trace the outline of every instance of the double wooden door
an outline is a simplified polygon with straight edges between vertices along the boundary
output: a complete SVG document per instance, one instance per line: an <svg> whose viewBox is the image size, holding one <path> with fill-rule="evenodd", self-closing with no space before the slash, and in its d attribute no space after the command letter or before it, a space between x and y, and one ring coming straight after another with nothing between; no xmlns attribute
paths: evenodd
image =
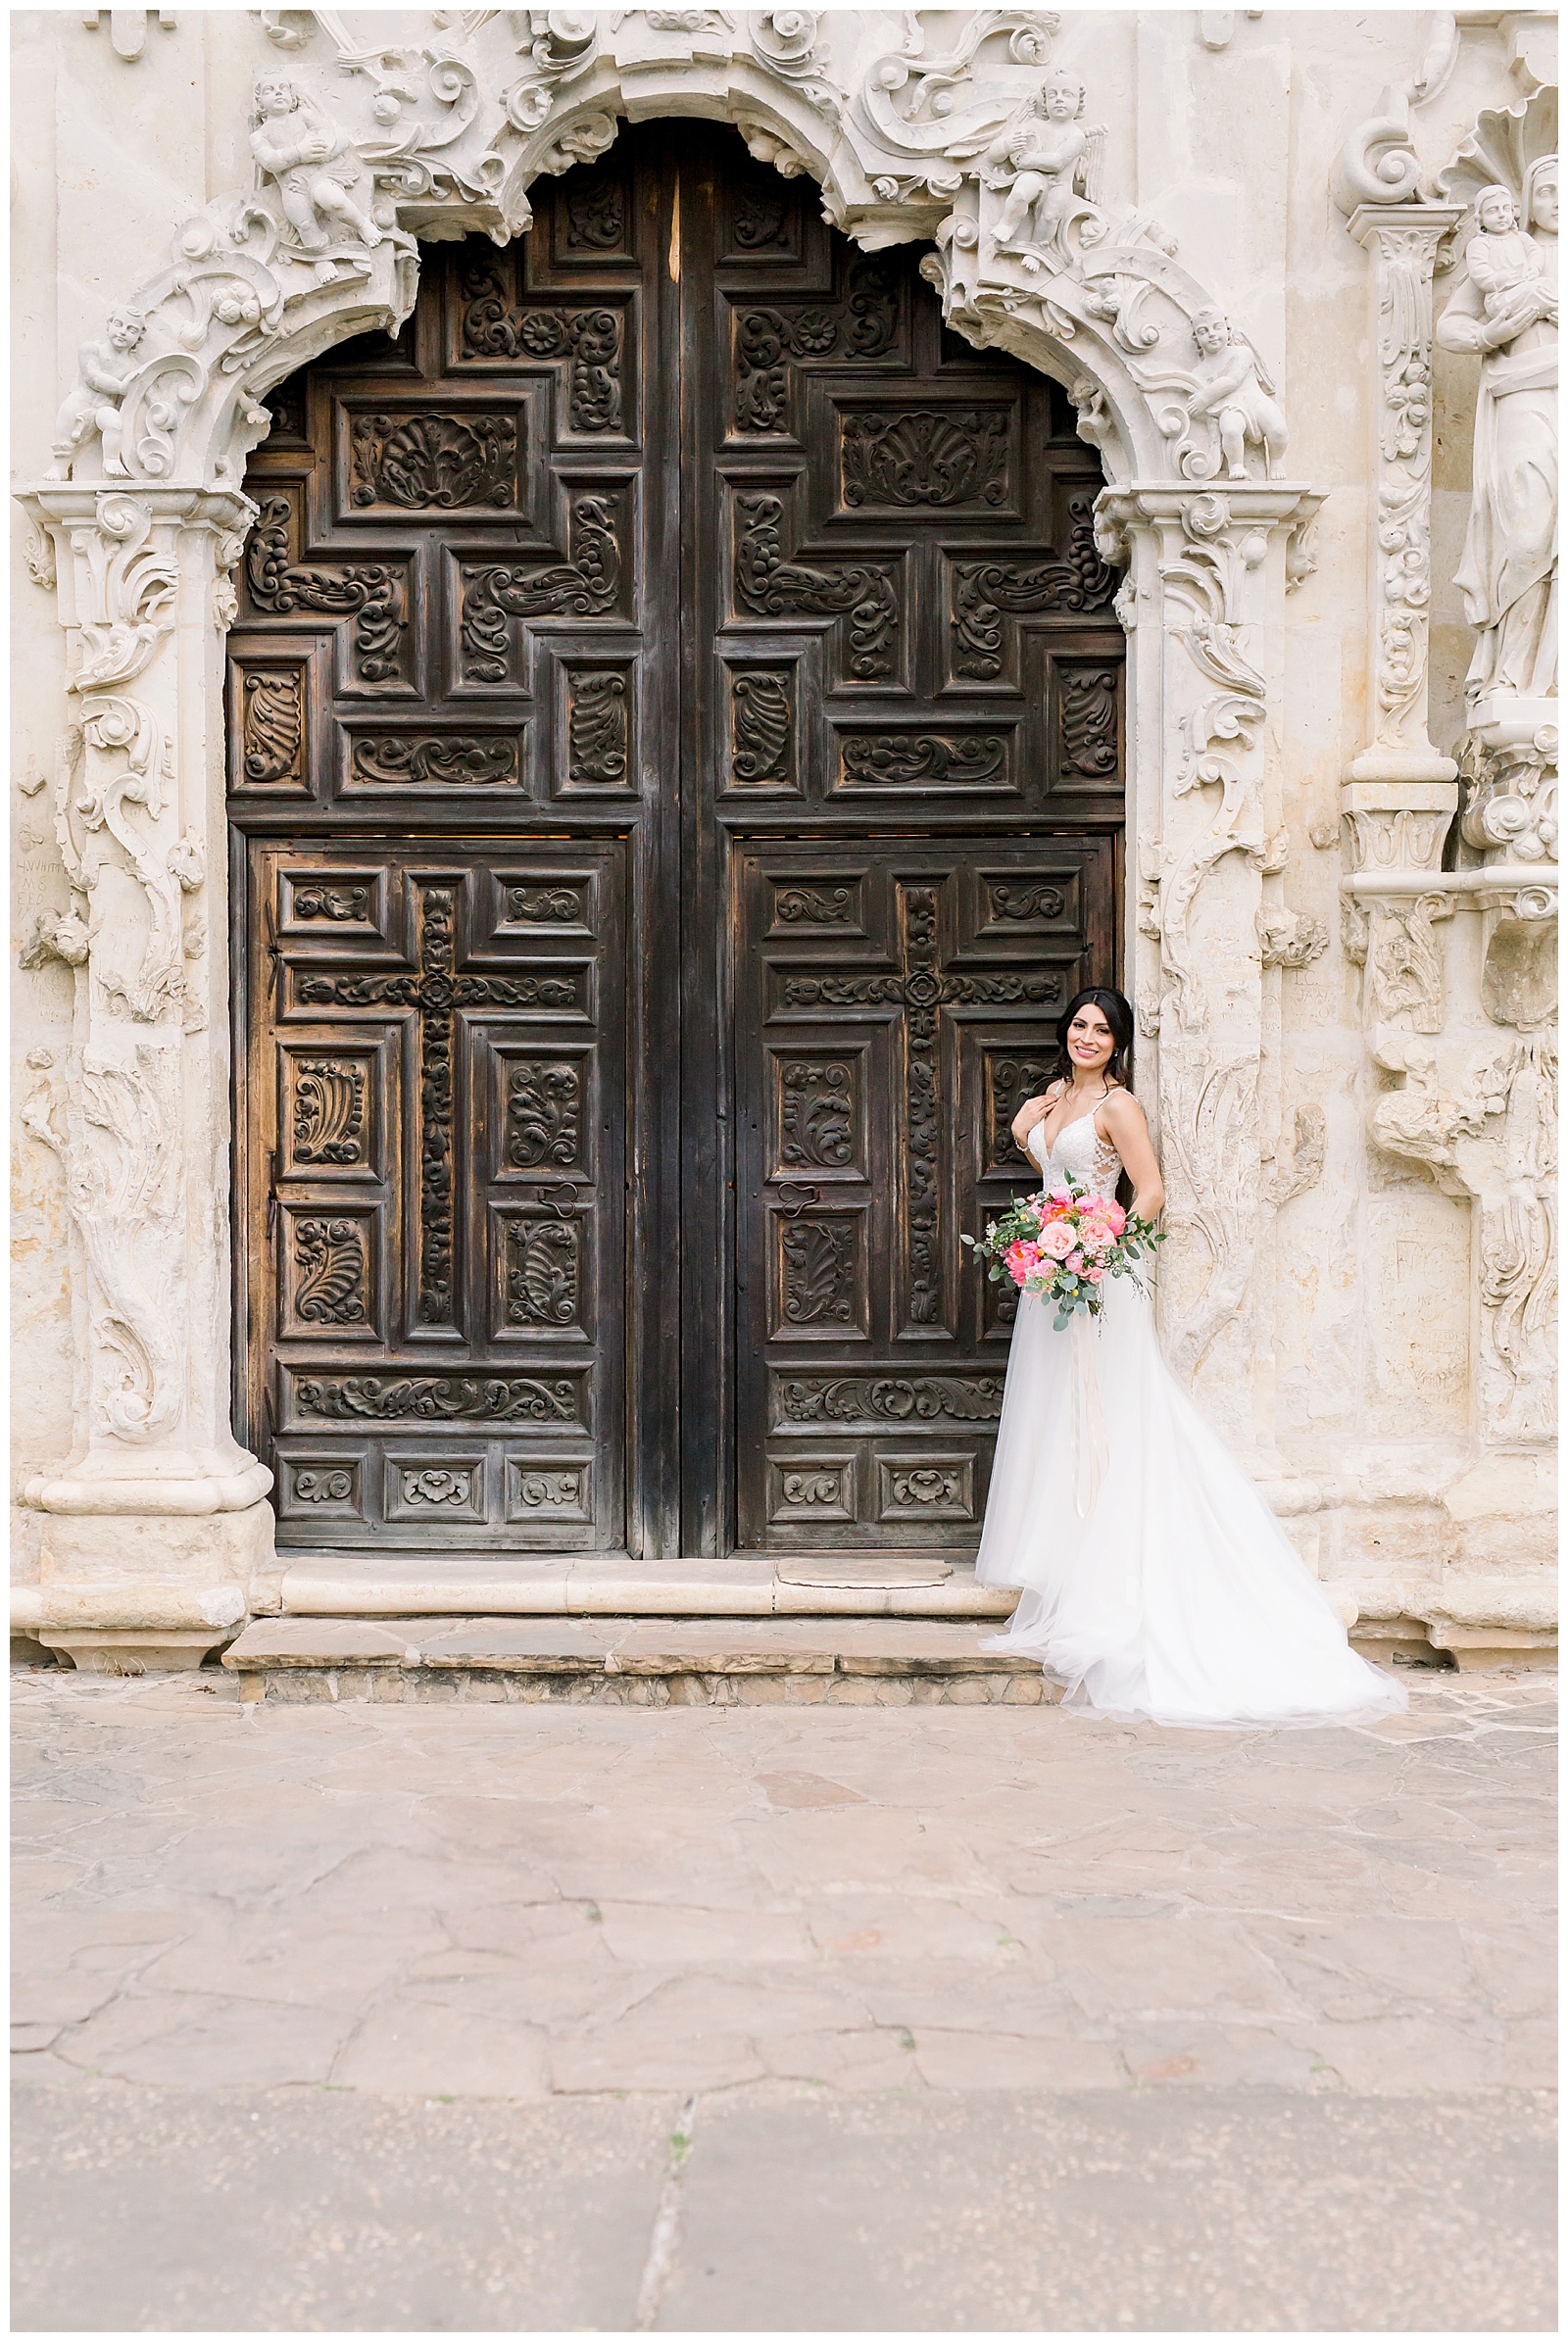
<svg viewBox="0 0 1568 2342"><path fill-rule="evenodd" d="M1122 639L1091 526L1100 474L1057 389L1014 361L949 337L912 248L864 256L822 223L813 188L755 167L734 133L690 123L624 129L603 164L536 186L534 228L511 248L433 246L409 326L340 348L282 386L246 483L258 506L229 653L238 1086L241 1431L271 1465L284 1545L644 1552L973 1544L1000 1404L1008 1319L957 1244L1025 1175L1006 1131L1068 992L1116 971L1122 797Z"/></svg>

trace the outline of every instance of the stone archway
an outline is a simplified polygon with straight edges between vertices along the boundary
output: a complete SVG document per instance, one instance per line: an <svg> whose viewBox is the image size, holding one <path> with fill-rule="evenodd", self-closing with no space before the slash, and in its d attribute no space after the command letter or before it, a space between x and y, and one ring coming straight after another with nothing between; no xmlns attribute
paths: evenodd
<svg viewBox="0 0 1568 2342"><path fill-rule="evenodd" d="M843 77L816 11L533 12L520 52L498 14L466 21L436 42L348 53L306 12L264 12L250 136L258 182L185 220L166 262L110 317L63 406L49 473L24 499L35 522L34 576L58 592L71 670L55 809L71 905L40 918L28 949L76 968L76 1038L65 1063L40 1065L24 1121L64 1164L79 1353L76 1444L69 1464L26 1490L42 1519L39 1586L24 1590L18 1623L81 1647L207 1648L267 1592L272 1548L266 1475L228 1430L228 1129L220 646L251 511L239 488L246 456L267 427L264 393L304 362L352 335L401 323L415 301L418 240L526 229L530 180L606 151L620 120L680 113L735 122L758 158L820 183L827 216L864 247L931 237L927 271L956 331L1005 348L1065 383L1111 480L1098 511L1104 555L1125 564L1137 944L1127 980L1155 1068L1141 1084L1160 1128L1176 1230L1163 1285L1174 1347L1238 1445L1269 1469L1273 1433L1252 1362L1273 1346L1256 1271L1290 1157L1264 1045L1278 974L1322 947L1279 901L1278 788L1267 746L1277 728L1282 597L1311 566L1303 539L1321 496L1280 478L1287 432L1262 363L1183 269L1157 221L1102 200L1103 138L1084 125L1062 170L1025 172L1035 99L1065 126L1084 113L1082 85L1048 72L1051 18L1033 11L985 12L940 59L912 45Z"/></svg>

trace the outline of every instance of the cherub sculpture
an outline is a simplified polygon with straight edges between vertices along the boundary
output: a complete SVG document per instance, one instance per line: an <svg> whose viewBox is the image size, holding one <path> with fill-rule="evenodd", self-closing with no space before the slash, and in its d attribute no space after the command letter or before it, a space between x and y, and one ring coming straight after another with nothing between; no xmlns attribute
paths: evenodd
<svg viewBox="0 0 1568 2342"><path fill-rule="evenodd" d="M1494 184L1483 190L1475 205L1476 233L1464 246L1464 261L1470 279L1482 297L1483 312L1494 340L1505 341L1544 314L1556 322L1555 294L1544 308L1541 297L1547 289L1547 261L1540 245L1520 225L1519 206L1509 188Z"/></svg>
<svg viewBox="0 0 1568 2342"><path fill-rule="evenodd" d="M95 434L102 439L104 472L113 477L128 476L121 452L122 405L138 367L130 361L145 337L145 320L137 311L122 306L110 310L103 338L83 344L78 355L79 381L60 407L53 438L54 477L69 477L74 455Z"/></svg>
<svg viewBox="0 0 1568 2342"><path fill-rule="evenodd" d="M1250 343L1234 332L1222 312L1209 307L1193 315L1192 329L1200 357L1189 411L1193 417L1207 416L1215 425L1227 478L1246 479L1246 450L1250 445L1262 449L1266 477L1275 477L1288 444L1288 424L1273 392L1273 386Z"/></svg>
<svg viewBox="0 0 1568 2342"><path fill-rule="evenodd" d="M1071 219L1092 209L1099 196L1098 177L1105 131L1080 125L1086 90L1075 76L1055 69L1046 76L1039 95L1013 119L981 159L981 183L994 190L1009 190L993 238L997 249L1024 250L1067 264L1065 230Z"/></svg>
<svg viewBox="0 0 1568 2342"><path fill-rule="evenodd" d="M371 249L382 241L382 231L354 201L342 174L328 169L345 151L347 140L286 75L265 72L256 77L250 145L260 171L276 183L280 206L303 250L314 257L326 254L331 239L327 222Z"/></svg>

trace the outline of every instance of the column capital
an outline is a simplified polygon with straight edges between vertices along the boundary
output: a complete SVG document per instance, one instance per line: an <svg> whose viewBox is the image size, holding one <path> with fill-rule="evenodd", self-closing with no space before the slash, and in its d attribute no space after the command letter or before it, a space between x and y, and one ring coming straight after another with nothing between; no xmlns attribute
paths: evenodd
<svg viewBox="0 0 1568 2342"><path fill-rule="evenodd" d="M1402 240L1420 236L1430 240L1434 253L1442 240L1450 235L1465 216L1467 206L1437 203L1407 202L1400 204L1362 204L1347 219L1347 231L1362 248L1370 250L1388 236Z"/></svg>

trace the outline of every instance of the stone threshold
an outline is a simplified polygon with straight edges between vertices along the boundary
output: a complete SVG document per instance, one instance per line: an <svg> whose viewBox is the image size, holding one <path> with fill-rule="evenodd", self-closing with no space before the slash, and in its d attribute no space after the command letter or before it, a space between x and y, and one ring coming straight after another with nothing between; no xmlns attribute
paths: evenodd
<svg viewBox="0 0 1568 2342"><path fill-rule="evenodd" d="M828 1627L800 1619L612 1619L534 1621L514 1618L439 1616L399 1622L293 1617L253 1621L221 1655L247 1701L460 1700L635 1705L825 1704L894 1706L916 1704L1045 1704L1059 1696L1031 1659L981 1651L976 1622L848 1619Z"/></svg>
<svg viewBox="0 0 1568 2342"><path fill-rule="evenodd" d="M276 1589L283 1615L330 1618L527 1617L892 1617L993 1621L1010 1616L1017 1594L978 1585L971 1562L934 1554L829 1553L642 1561L619 1555L531 1555L478 1552L455 1556L314 1554L285 1558Z"/></svg>

